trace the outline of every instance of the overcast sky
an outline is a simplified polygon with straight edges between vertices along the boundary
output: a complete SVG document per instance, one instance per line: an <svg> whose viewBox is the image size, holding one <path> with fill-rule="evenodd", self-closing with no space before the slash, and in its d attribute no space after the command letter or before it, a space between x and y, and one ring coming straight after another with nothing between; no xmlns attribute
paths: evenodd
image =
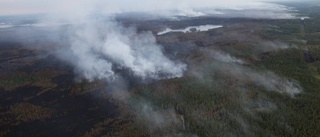
<svg viewBox="0 0 320 137"><path fill-rule="evenodd" d="M235 9L258 8L280 8L278 7L272 7L272 5L264 5L261 3L254 0L0 0L0 15L11 15L24 14L47 13L64 13L81 14L99 10L99 12L113 13L117 12L134 11L146 11L165 10L169 9L178 10L183 9L204 8L228 8ZM281 1L279 0L264 0L267 1Z"/></svg>

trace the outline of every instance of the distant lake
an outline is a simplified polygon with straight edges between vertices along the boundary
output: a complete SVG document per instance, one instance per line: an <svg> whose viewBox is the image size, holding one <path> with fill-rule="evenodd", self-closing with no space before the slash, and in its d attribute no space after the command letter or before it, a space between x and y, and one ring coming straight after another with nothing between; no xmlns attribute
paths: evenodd
<svg viewBox="0 0 320 137"><path fill-rule="evenodd" d="M5 28L10 28L14 26L9 24L4 23L0 23L0 29Z"/></svg>
<svg viewBox="0 0 320 137"><path fill-rule="evenodd" d="M198 32L207 31L211 29L214 29L224 27L221 25L202 25L198 26L190 26L184 29L175 29L167 28L163 31L157 33L157 35L161 35L172 32L181 32L185 33Z"/></svg>

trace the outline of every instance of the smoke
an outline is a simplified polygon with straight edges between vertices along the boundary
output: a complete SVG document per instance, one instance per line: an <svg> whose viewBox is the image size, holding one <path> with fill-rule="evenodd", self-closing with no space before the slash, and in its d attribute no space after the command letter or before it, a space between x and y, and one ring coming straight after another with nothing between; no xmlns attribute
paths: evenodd
<svg viewBox="0 0 320 137"><path fill-rule="evenodd" d="M186 68L185 64L171 60L164 55L161 46L157 44L153 35L149 32L144 32L137 34L136 30L132 28L131 29L127 29L113 22L107 22L103 23L89 23L76 26L75 29L71 29L72 33L70 40L72 44L70 48L74 57L64 58L66 60L75 65L78 73L83 75L86 78L93 81L95 78L112 80L115 76L116 70L128 70L133 75L144 79L157 79L181 77Z"/></svg>
<svg viewBox="0 0 320 137"><path fill-rule="evenodd" d="M153 0L138 0L134 1L124 0L110 0L106 1L102 0L70 0L66 1L62 0L51 1L29 0L30 1L16 0L5 0L0 2L0 13L4 15L7 14L14 14L41 13L48 13L52 15L61 16L67 16L74 19L83 15L95 13L111 14L129 12L143 12L155 14L169 16L167 15L200 16L207 15L220 14L224 12L218 12L215 10L225 9L238 10L236 11L245 10L263 10L264 14L268 14L281 13L285 14L291 10L289 7L277 4L271 3L267 3L271 1L262 2L255 0L226 0L222 1L214 0L165 0L161 1ZM264 16L262 13L260 16Z"/></svg>
<svg viewBox="0 0 320 137"><path fill-rule="evenodd" d="M229 65L228 67L223 67L223 69L227 75L230 75L239 80L242 82L241 84L255 83L255 85L263 87L268 91L274 91L282 94L286 94L292 97L302 92L302 88L300 87L298 83L293 80L289 80L285 78L279 76L271 72L258 72L248 68L237 66L233 66L231 70Z"/></svg>
<svg viewBox="0 0 320 137"><path fill-rule="evenodd" d="M302 92L302 88L298 83L298 82L293 80L289 80L283 77L279 76L272 72L268 71L257 71L249 67L243 65L251 65L240 59L238 59L226 53L218 52L214 51L216 52L210 52L215 60L222 63L216 63L219 65L215 67L217 68L219 73L221 73L227 76L231 76L232 77L238 81L238 84L243 85L253 83L257 86L263 87L268 91L274 91L282 94L286 94L292 97Z"/></svg>
<svg viewBox="0 0 320 137"><path fill-rule="evenodd" d="M115 84L117 85L112 93L113 97L132 107L136 114L142 119L146 119L149 125L155 125L155 128L166 128L172 124L184 126L182 120L176 118L177 114L171 109L165 110L156 108L145 101L136 102L128 101L132 96L126 91L122 92L116 89L127 90L127 82L121 82L117 81L123 79L126 81L128 79L122 78L121 73L125 73L133 77L136 77L145 81L150 80L170 79L171 78L182 77L187 68L187 65L174 59L166 57L161 46L156 42L155 38L151 32L139 32L134 28L121 26L118 22L112 20L111 16L117 13L132 12L145 12L167 16L183 15L184 16L201 16L215 14L223 15L223 12L217 12L216 9L247 10L262 10L288 14L291 8L275 4L245 0L241 2L234 0L216 1L218 0L166 0L162 1L150 0L138 0L133 2L128 0L111 0L107 1L99 0L90 0L64 1L60 0L48 2L44 2L37 0L32 0L27 2L19 0L10 1L6 0L4 6L0 2L0 13L12 14L17 13L48 13L47 18L42 22L55 21L65 21L73 24L68 27L68 46L56 52L56 56L63 60L68 62L74 66L75 72L81 77L93 81L96 79L102 79L110 81L110 85ZM226 64L216 67L221 69L219 72L237 79L243 83L249 81L268 90L288 94L291 96L301 92L301 88L293 82L270 72L257 72L249 68L234 64L232 63L244 64L245 62L222 52L217 52L212 55L218 61ZM103 19L94 16L98 14L108 15ZM293 16L285 16L290 18Z"/></svg>
<svg viewBox="0 0 320 137"><path fill-rule="evenodd" d="M232 63L245 64L245 61L241 60L242 59L238 59L234 57L233 57L230 55L226 53L222 52L212 51L214 52L210 52L214 59L215 59L220 62L228 63Z"/></svg>
<svg viewBox="0 0 320 137"><path fill-rule="evenodd" d="M186 69L186 65L180 62L174 61L164 55L161 46L157 44L153 34L149 32L142 32L138 33L134 28L126 28L120 25L110 17L116 13L133 12L148 12L152 14L163 14L176 15L173 12L179 11L178 14L186 16L201 16L213 14L218 14L215 9L248 10L258 10L280 12L289 12L290 8L285 6L271 3L262 2L258 2L251 0L244 0L241 2L233 0L220 1L198 0L178 0L174 1L170 0L161 1L149 0L139 0L134 2L126 0L111 0L107 1L99 0L88 1L90 0L67 1L57 0L59 1L43 2L37 0L33 0L26 2L20 0L6 1L0 2L7 7L2 9L6 13L18 9L26 11L34 10L32 13L40 12L49 14L42 22L55 21L64 21L72 23L73 25L69 32L70 49L66 49L71 53L65 53L57 56L71 63L75 66L76 73L89 80L100 79L104 79L111 80L115 79L115 73L120 70L124 70L133 75L145 79L163 79L181 77ZM108 15L103 20L94 17L98 15ZM218 53L215 57L222 57ZM230 57L225 60L233 60ZM6 11L9 7L11 11Z"/></svg>
<svg viewBox="0 0 320 137"><path fill-rule="evenodd" d="M137 123L142 123L148 127L147 132L153 134L153 133L158 134L162 136L172 135L178 133L187 134L183 132L186 130L183 116L177 114L175 110L171 108L165 109L159 107L153 104L153 102L137 94L127 91L128 85L127 81L124 77L119 76L116 80L110 83L111 86L106 87L114 91L110 93L113 99L127 107L131 111L134 116Z"/></svg>
<svg viewBox="0 0 320 137"><path fill-rule="evenodd" d="M198 64L195 66L189 66L194 70L190 70L191 75L201 81L213 82L210 75L222 75L224 78L218 77L213 78L217 81L222 79L226 81L231 81L240 89L243 87L248 87L253 84L257 87L262 88L267 91L276 92L293 97L303 91L302 87L301 87L297 81L280 76L270 71L266 70L257 71L256 69L251 67L250 63L246 62L245 60L239 59L230 55L230 54L219 51L209 51L201 50L209 60L214 60L209 67L196 67L200 65ZM211 68L213 72L208 72L207 68Z"/></svg>
<svg viewBox="0 0 320 137"><path fill-rule="evenodd" d="M200 93L197 94L211 93L215 92L214 96L218 96L220 97L224 94L228 94L224 98L232 98L229 100L236 101L230 104L237 106L230 108L224 107L226 112L222 114L232 116L220 121L223 123L229 123L229 120L237 123L236 130L230 129L226 131L236 136L243 134L246 136L256 136L258 131L264 131L263 127L253 126L252 119L257 119L262 120L259 114L264 113L272 114L277 113L279 109L284 108L280 101L276 101L274 97L268 95L277 94L283 96L294 98L299 94L303 92L303 89L298 82L292 79L284 77L280 75L261 68L257 68L245 60L237 58L227 53L219 51L209 50L207 48L202 51L206 51L202 57L207 59L206 61L190 65L188 72L188 76L192 77L193 81L200 83L201 87L208 87L208 90L192 90ZM203 118L211 122L210 116L199 116L202 110L192 110L195 114L193 118L198 116L199 119ZM286 125L286 120L281 120L282 124ZM230 103L228 101L222 104L224 105Z"/></svg>

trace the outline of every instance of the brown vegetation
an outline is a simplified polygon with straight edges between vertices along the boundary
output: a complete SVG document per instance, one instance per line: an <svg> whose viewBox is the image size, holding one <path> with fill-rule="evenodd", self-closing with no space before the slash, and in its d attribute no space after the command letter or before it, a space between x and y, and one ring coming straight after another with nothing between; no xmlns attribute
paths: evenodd
<svg viewBox="0 0 320 137"><path fill-rule="evenodd" d="M17 122L29 122L37 120L44 120L50 118L51 116L52 115L50 110L46 108L44 108L40 106L36 106L29 103L19 103L10 107L10 112L15 118Z"/></svg>

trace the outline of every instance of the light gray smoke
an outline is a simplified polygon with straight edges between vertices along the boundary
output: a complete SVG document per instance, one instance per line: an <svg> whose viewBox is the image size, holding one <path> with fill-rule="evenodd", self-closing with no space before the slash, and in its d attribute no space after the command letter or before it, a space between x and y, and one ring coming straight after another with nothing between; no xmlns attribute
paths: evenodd
<svg viewBox="0 0 320 137"><path fill-rule="evenodd" d="M229 64L225 66L224 65L220 66L219 66L221 70L225 75L229 75L235 78L241 82L238 84L244 84L248 82L251 82L258 86L264 87L267 91L271 91L276 92L283 94L286 94L292 97L302 92L303 90L302 88L297 81L289 79L279 76L272 72L266 71L268 72L259 72L247 67L234 64Z"/></svg>
<svg viewBox="0 0 320 137"><path fill-rule="evenodd" d="M213 52L209 52L212 54L213 58L217 60L218 61L226 63L232 63L245 64L245 61L244 61L240 59L238 59L226 53L217 51L211 51Z"/></svg>
<svg viewBox="0 0 320 137"><path fill-rule="evenodd" d="M169 15L196 16L219 14L224 13L216 10L217 9L229 9L238 11L245 10L261 10L264 11L256 14L252 14L246 17L255 16L269 17L274 18L273 14L274 15L285 18L290 18L294 17L286 13L291 10L289 7L269 2L285 1L283 0L265 0L262 2L260 2L264 0L226 0L222 1L218 0L164 0L160 1L156 0L138 0L134 1L126 0L61 0L50 1L32 0L26 1L22 0L2 0L0 3L0 15L11 14L15 14L42 13L47 13L54 14L57 16L68 16L73 19L77 18L82 15L87 14L94 12L98 12L106 14L110 14L128 12L145 12L155 14ZM249 14L247 12L242 14Z"/></svg>
<svg viewBox="0 0 320 137"><path fill-rule="evenodd" d="M186 68L186 65L180 62L172 61L163 54L163 50L161 46L157 44L155 39L151 32L143 32L138 34L134 28L128 29L118 25L113 22L109 21L103 23L91 22L80 25L71 30L72 32L70 37L71 43L71 50L74 57L72 58L63 58L66 60L74 64L78 73L87 79L91 80L98 79L105 79L112 80L115 76L116 70L124 70L128 71L133 75L145 79L159 79L181 77Z"/></svg>

